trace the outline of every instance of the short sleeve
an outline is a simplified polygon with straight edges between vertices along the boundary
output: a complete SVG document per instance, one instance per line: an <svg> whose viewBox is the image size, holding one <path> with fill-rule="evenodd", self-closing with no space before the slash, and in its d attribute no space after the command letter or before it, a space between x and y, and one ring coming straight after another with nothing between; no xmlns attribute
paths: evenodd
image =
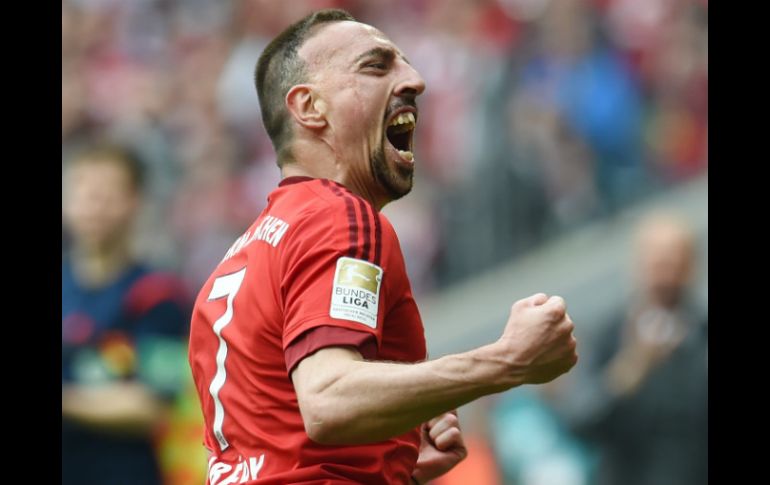
<svg viewBox="0 0 770 485"><path fill-rule="evenodd" d="M376 264L374 258L378 234L375 228L376 213L366 204L351 196L339 196L338 204L330 203L327 208L307 217L296 227L282 260L281 277L281 292L284 318L283 345L285 351L293 341L309 330L322 326L342 328L371 335L379 348L381 344L383 315L387 314L387 303L382 298L385 293L383 286L387 284L386 269Z"/></svg>
<svg viewBox="0 0 770 485"><path fill-rule="evenodd" d="M298 363L304 358L323 348L332 347L353 347L367 360L374 360L377 355L377 344L374 336L370 333L337 326L324 325L312 328L293 340L287 347L284 354L287 372L289 376Z"/></svg>

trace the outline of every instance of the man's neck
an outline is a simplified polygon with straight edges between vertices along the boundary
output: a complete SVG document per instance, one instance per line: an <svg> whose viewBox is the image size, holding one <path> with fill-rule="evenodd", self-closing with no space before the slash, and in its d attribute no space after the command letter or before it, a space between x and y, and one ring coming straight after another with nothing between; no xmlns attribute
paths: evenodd
<svg viewBox="0 0 770 485"><path fill-rule="evenodd" d="M329 171L311 170L299 163L295 162L292 162L286 163L281 167L281 179L300 176L299 177L321 178L338 181L335 178L336 174Z"/></svg>
<svg viewBox="0 0 770 485"><path fill-rule="evenodd" d="M72 260L73 270L80 283L88 287L100 287L112 282L119 274L129 266L131 259L128 244L122 242L102 248L75 248L72 253Z"/></svg>
<svg viewBox="0 0 770 485"><path fill-rule="evenodd" d="M373 194L368 191L364 183L358 183L354 180L349 179L346 173L340 171L322 167L322 166L310 168L304 164L296 162L291 162L283 165L281 169L281 179L297 176L332 180L344 186L357 195L370 202L378 212L387 202L387 200L381 200Z"/></svg>

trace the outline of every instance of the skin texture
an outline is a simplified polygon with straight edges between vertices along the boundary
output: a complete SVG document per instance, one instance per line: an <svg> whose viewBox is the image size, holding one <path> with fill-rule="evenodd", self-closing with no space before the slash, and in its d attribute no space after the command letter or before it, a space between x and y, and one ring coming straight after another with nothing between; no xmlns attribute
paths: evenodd
<svg viewBox="0 0 770 485"><path fill-rule="evenodd" d="M294 123L293 162L283 166L283 176L299 175L322 176L341 183L371 202L377 208L408 193L412 189L413 164L402 162L385 136L386 124L395 113L404 109L417 112L415 98L426 89L424 80L406 60L401 51L380 32L365 24L345 21L325 25L299 49L299 54L307 63L310 81L292 88L287 94L286 101Z"/></svg>
<svg viewBox="0 0 770 485"><path fill-rule="evenodd" d="M540 293L515 303L499 341L467 352L416 364L365 361L355 349L336 347L323 349L303 359L291 373L308 437L324 444L356 444L374 442L393 437L421 425L422 443L413 479L422 484L450 470L467 455L455 409L484 395L500 392L522 384L547 382L569 370L577 362L573 325L562 299ZM336 180L379 208L411 191L414 165L400 158L384 134L391 117L407 109L418 116L416 98L425 88L425 83L398 48L377 29L361 23L345 21L322 25L298 52L307 65L308 82L290 88L285 100L291 116L293 135L290 161L282 166L282 177L299 175Z"/></svg>
<svg viewBox="0 0 770 485"><path fill-rule="evenodd" d="M380 441L403 433L427 421L429 432L423 435L423 445L415 475L431 479L437 477L419 465L431 465L430 470L447 470L465 457L466 451L457 426L456 432L441 428L453 428L453 422L430 433L436 422L432 420L484 395L500 392L522 384L534 384L547 382L567 371L577 362L576 342L572 334L574 327L561 298L538 294L515 303L502 336L497 342L470 351L416 364L403 364L365 361L357 351L346 348L325 348L302 360L292 375L307 433L315 441L327 444L356 444Z"/></svg>

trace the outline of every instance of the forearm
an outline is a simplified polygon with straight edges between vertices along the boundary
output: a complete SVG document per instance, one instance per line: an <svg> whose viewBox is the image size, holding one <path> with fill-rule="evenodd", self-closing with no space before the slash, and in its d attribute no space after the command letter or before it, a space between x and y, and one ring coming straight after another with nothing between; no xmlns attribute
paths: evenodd
<svg viewBox="0 0 770 485"><path fill-rule="evenodd" d="M401 434L442 413L456 408L484 395L500 392L524 383L539 384L551 381L571 368L577 363L576 342L572 333L574 325L567 314L563 300L558 297L547 298L544 293L515 302L503 335L496 342L470 351L416 364L405 364L364 361L358 352L349 348L335 347L325 348L303 359L293 371L292 377L307 434L315 441L328 444L355 444L380 441Z"/></svg>
<svg viewBox="0 0 770 485"><path fill-rule="evenodd" d="M87 387L75 385L62 386L62 415L87 425L104 429L112 429L122 431L129 431L142 434L148 431L155 425L162 414L163 408L162 402L141 384L133 383L120 383L94 387Z"/></svg>
<svg viewBox="0 0 770 485"><path fill-rule="evenodd" d="M302 361L299 375L301 380L302 370L312 369L314 379L298 382L295 372L295 385L304 386L303 392L298 394L308 434L317 441L330 444L353 444L379 441L401 434L442 413L456 408L481 396L502 391L522 383L522 377L510 371L510 364L498 356L491 345L470 351L416 364L406 364L364 361L352 351L340 348L326 349Z"/></svg>

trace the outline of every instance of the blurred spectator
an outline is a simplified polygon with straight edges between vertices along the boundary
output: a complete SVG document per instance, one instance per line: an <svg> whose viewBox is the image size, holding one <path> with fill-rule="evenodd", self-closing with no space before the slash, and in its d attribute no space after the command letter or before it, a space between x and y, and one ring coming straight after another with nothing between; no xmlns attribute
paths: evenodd
<svg viewBox="0 0 770 485"><path fill-rule="evenodd" d="M634 73L615 47L601 36L599 18L587 2L580 0L563 0L550 3L544 12L542 21L535 31L533 51L520 71L520 87L513 97L512 121L523 149L532 144L530 163L536 163L543 172L546 191L553 204L555 217L567 225L592 214L599 208L611 212L630 201L643 188L644 176L641 123L641 93Z"/></svg>
<svg viewBox="0 0 770 485"><path fill-rule="evenodd" d="M101 144L77 154L66 167L63 190L63 221L71 239L69 252L62 260L62 483L76 485L161 484L160 473L153 444L170 404L186 381L186 337L189 318L188 300L180 282L171 275L157 272L136 261L132 254L132 225L141 206L142 169L139 161L128 152L116 146Z"/></svg>
<svg viewBox="0 0 770 485"><path fill-rule="evenodd" d="M707 313L704 307L694 300L689 292L696 251L694 237L686 222L673 215L661 213L648 216L640 226L637 242L637 290L630 302L624 304L590 349L585 352L574 381L570 399L561 400L560 410L579 435L597 448L600 457L597 485L701 485L707 483L708 409L707 355L708 339Z"/></svg>

